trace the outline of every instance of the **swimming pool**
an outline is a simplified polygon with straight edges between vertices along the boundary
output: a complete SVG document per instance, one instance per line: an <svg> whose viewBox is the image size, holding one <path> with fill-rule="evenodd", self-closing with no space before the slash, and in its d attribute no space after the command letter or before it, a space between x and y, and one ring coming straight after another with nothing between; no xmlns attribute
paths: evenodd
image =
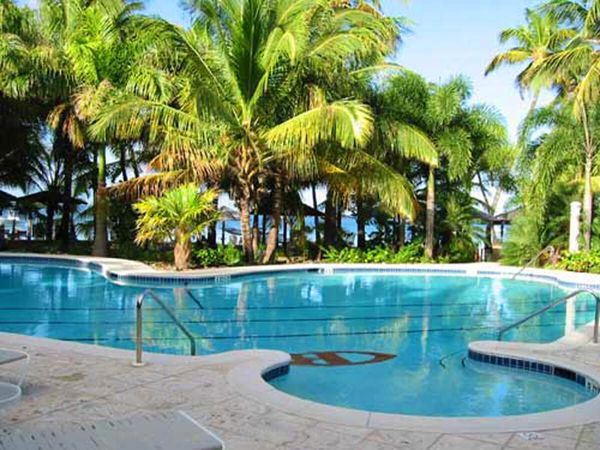
<svg viewBox="0 0 600 450"><path fill-rule="evenodd" d="M466 352L469 341L495 338L497 329L531 312L566 292L554 285L487 277L420 275L358 271L336 271L330 274L304 271L246 276L217 283L211 282L187 286L203 309L181 288L152 287L197 337L199 353L205 354L237 349L258 348L282 350L293 354L295 364L288 374L270 381L274 386L296 396L333 405L383 412L437 416L500 416L539 412L573 405L592 398L592 392L575 383L546 375L496 367L466 359ZM144 288L118 285L92 271L76 268L0 261L0 331L10 332L131 349L134 345L135 301ZM513 331L508 340L547 342L561 337L567 329L592 321L593 303L582 298L576 305L577 314L565 314L565 307L558 308ZM180 354L189 354L189 342L158 306L148 303L145 307L144 337L146 350Z"/></svg>

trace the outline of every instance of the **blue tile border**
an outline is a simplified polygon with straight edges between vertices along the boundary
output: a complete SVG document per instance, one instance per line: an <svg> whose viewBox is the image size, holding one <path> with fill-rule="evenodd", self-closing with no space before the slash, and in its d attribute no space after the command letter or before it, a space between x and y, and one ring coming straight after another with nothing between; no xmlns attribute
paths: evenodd
<svg viewBox="0 0 600 450"><path fill-rule="evenodd" d="M479 352L469 349L468 353L468 357L475 361L488 364L497 365L503 367L517 369L544 374L561 378L574 382L584 387L592 392L596 395L600 394L600 385L594 380L586 376L569 369L551 364L539 362L531 360L512 357L489 354Z"/></svg>
<svg viewBox="0 0 600 450"><path fill-rule="evenodd" d="M288 364L282 365L268 370L262 374L262 379L266 382L272 381L274 379L284 375L288 374L290 370L290 367L289 362Z"/></svg>

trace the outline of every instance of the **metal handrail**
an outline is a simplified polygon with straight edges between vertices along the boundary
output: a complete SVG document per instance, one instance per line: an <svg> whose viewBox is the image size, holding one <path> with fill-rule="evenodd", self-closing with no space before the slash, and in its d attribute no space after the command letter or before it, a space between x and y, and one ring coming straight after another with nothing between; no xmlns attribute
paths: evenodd
<svg viewBox="0 0 600 450"><path fill-rule="evenodd" d="M149 297L155 301L167 314L171 319L190 341L190 352L192 356L196 356L196 344L194 336L180 320L176 317L174 312L150 289L146 289L137 299L136 304L136 360L134 364L136 366L142 366L142 328L143 318L142 309L145 298Z"/></svg>
<svg viewBox="0 0 600 450"><path fill-rule="evenodd" d="M184 287L184 292L194 301L201 310L204 310L205 308L197 298L196 296L192 294L192 293L189 289L185 288Z"/></svg>
<svg viewBox="0 0 600 450"><path fill-rule="evenodd" d="M521 267L519 271L514 274L511 278L511 280L513 280L526 269L529 267L543 255L547 250L551 250L552 254L554 254L555 250L554 246L550 245L543 249L528 262L523 266Z"/></svg>
<svg viewBox="0 0 600 450"><path fill-rule="evenodd" d="M501 341L504 335L507 332L519 326L533 318L538 316L547 311L561 304L566 302L570 299L575 297L580 294L586 293L594 297L596 303L594 325L593 342L597 344L599 340L600 304L600 296L594 291L587 289L579 289L547 305L524 318L499 330L497 340Z"/></svg>

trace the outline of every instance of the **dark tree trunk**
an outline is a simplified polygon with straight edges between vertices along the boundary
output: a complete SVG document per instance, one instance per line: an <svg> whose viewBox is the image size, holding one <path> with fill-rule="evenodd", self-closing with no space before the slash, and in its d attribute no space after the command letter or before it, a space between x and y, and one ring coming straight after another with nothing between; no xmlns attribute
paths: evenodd
<svg viewBox="0 0 600 450"><path fill-rule="evenodd" d="M288 224L286 216L283 216L283 249L286 255L287 255L288 238L287 233L288 235Z"/></svg>
<svg viewBox="0 0 600 450"><path fill-rule="evenodd" d="M262 262L265 264L272 262L276 253L278 242L278 237L281 214L283 203L283 176L277 173L275 181L275 186L273 198L272 213L272 222L268 237L264 256ZM284 247L285 249L286 229L286 225L284 220Z"/></svg>
<svg viewBox="0 0 600 450"><path fill-rule="evenodd" d="M325 204L325 215L324 238L324 242L325 246L332 246L336 244L337 236L337 231L336 210L332 194L328 191Z"/></svg>
<svg viewBox="0 0 600 450"><path fill-rule="evenodd" d="M100 146L98 150L97 175L97 187L95 199L95 236L92 254L94 256L104 257L108 255L108 238L107 234L108 206L108 199L106 185L106 150L104 146Z"/></svg>
<svg viewBox="0 0 600 450"><path fill-rule="evenodd" d="M56 208L54 204L49 204L46 208L46 212L47 218L46 216L45 236L46 240L50 242L53 241L54 219Z"/></svg>
<svg viewBox="0 0 600 450"><path fill-rule="evenodd" d="M254 210L252 225L253 250L255 255L258 255L259 247L260 232L259 225L259 215L258 206L256 206Z"/></svg>
<svg viewBox="0 0 600 450"><path fill-rule="evenodd" d="M357 227L357 245L359 249L366 249L366 237L365 233L366 223L365 210L361 193L360 194L360 190L356 195Z"/></svg>
<svg viewBox="0 0 600 450"><path fill-rule="evenodd" d="M321 242L321 238L319 230L319 221L318 206L316 189L316 185L313 183L311 188L312 192L312 197L314 213L315 240L316 247L320 247Z"/></svg>
<svg viewBox="0 0 600 450"><path fill-rule="evenodd" d="M403 219L399 216L397 218L397 248L400 248L404 246L405 240L405 224Z"/></svg>
<svg viewBox="0 0 600 450"><path fill-rule="evenodd" d="M211 248L216 248L217 246L217 222L214 222L209 225L208 230L208 246ZM213 200L213 204L214 208L218 211L219 208L218 197Z"/></svg>
<svg viewBox="0 0 600 450"><path fill-rule="evenodd" d="M119 156L120 168L123 180L124 181L128 181L127 168L127 147L129 146L121 144L120 146L119 144Z"/></svg>
<svg viewBox="0 0 600 450"><path fill-rule="evenodd" d="M128 148L129 148L130 156L130 163L132 167L132 169L134 173L135 178L139 178L140 176L140 172L139 167L135 153L135 150L133 145L129 145Z"/></svg>

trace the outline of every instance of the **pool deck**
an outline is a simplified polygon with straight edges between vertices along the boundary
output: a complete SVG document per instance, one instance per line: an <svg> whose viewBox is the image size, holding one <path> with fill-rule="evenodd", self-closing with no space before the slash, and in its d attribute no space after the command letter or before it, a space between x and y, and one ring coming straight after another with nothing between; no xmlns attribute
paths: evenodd
<svg viewBox="0 0 600 450"><path fill-rule="evenodd" d="M174 356L145 353L146 366L132 367L134 352L97 346L4 333L0 333L0 347L25 350L32 356L22 401L6 409L0 419L0 440L2 433L25 433L30 430L58 430L78 424L88 424L110 418L116 420L147 412L182 410L222 438L228 449L398 449L600 449L600 397L569 409L518 417L454 419L417 417L372 413L317 404L284 394L263 381L260 374L288 363L290 356L281 352L258 350L237 351L211 356L196 357ZM528 344L485 342L473 343L471 348L486 353L526 358L572 369L600 382L600 345L589 342L592 329L588 326L553 344ZM592 284L597 283L597 279L577 275L576 279Z"/></svg>
<svg viewBox="0 0 600 450"><path fill-rule="evenodd" d="M133 352L9 334L0 334L0 347L26 350L31 356L30 369L22 400L8 409L0 419L2 434L47 430L59 431L77 424L87 424L107 419L117 420L144 412L182 410L220 436L225 442L228 449L252 450L285 449L495 449L600 449L600 414L597 422L553 429L530 427L523 423L522 432L494 433L428 432L402 428L402 424L352 424L352 416L336 415L327 418L318 408L281 408L273 406L268 394L269 387L258 396L239 384L238 376L257 364L264 368L286 357L278 352L260 351L242 351L197 358L144 354L149 364L140 368L131 367ZM600 353L595 345L587 344L568 354L570 359L600 368Z"/></svg>

